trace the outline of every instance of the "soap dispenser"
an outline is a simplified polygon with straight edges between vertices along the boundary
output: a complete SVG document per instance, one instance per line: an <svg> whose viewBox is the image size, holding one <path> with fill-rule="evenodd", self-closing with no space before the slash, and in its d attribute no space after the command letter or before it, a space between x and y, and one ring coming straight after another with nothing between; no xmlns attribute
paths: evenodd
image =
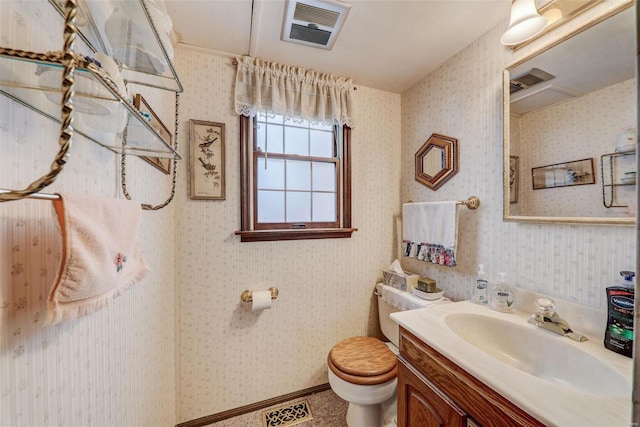
<svg viewBox="0 0 640 427"><path fill-rule="evenodd" d="M484 271L483 264L479 264L478 269L477 278L475 283L474 294L473 292L472 302L482 305L488 305L489 296L488 293L488 278L486 272Z"/></svg>
<svg viewBox="0 0 640 427"><path fill-rule="evenodd" d="M492 289L490 303L491 307L497 311L508 313L513 312L513 305L514 301L512 292L506 284L506 273L500 271L499 276L500 276L496 284Z"/></svg>

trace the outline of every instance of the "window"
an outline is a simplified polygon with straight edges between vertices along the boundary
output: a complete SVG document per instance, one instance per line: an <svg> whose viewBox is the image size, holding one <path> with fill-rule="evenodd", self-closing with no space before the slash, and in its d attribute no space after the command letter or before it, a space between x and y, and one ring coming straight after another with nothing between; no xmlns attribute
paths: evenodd
<svg viewBox="0 0 640 427"><path fill-rule="evenodd" d="M350 128L326 125L318 125L277 115L260 114L252 118L241 116L241 230L237 232L244 241L284 240L349 237L355 229L351 228L351 191L349 154Z"/></svg>

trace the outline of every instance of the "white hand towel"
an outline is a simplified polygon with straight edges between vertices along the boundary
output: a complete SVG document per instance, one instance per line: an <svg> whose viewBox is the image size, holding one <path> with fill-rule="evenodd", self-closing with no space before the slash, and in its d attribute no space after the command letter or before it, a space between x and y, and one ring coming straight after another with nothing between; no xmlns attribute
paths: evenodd
<svg viewBox="0 0 640 427"><path fill-rule="evenodd" d="M458 229L457 202L452 201L448 202L437 202L407 203L403 204L403 245L404 255L431 263L452 267L456 266L457 227Z"/></svg>
<svg viewBox="0 0 640 427"><path fill-rule="evenodd" d="M139 235L141 216L141 208L139 202L118 199L98 198L68 194L59 194L61 199L53 201L54 212L58 222L62 237L62 256L57 277L47 301L48 313L47 323L54 323L83 316L102 308L112 299L144 277L148 270L142 251Z"/></svg>

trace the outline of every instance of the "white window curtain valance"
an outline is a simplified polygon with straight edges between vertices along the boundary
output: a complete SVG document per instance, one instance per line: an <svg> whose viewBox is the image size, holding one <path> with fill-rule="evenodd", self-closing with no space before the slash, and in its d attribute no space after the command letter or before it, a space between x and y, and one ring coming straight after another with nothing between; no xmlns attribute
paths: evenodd
<svg viewBox="0 0 640 427"><path fill-rule="evenodd" d="M239 115L254 116L259 112L275 114L306 120L315 123L346 125L353 128L354 92L352 80L298 67L283 65L273 62L269 62L247 56L237 58L237 68L235 94L235 110Z"/></svg>

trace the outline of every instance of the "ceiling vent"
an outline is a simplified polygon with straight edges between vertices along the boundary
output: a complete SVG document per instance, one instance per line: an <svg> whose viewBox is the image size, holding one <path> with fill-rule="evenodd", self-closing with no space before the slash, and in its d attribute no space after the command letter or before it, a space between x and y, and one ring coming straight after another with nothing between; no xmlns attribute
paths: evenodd
<svg viewBox="0 0 640 427"><path fill-rule="evenodd" d="M341 2L330 0L308 0L302 1L288 0L286 6L282 32L282 40L303 45L325 49L332 48L352 5Z"/></svg>
<svg viewBox="0 0 640 427"><path fill-rule="evenodd" d="M522 74L511 79L510 84L510 93L512 94L521 90L527 89L530 87L543 82L551 80L555 78L555 76L537 68L532 68L532 69Z"/></svg>

